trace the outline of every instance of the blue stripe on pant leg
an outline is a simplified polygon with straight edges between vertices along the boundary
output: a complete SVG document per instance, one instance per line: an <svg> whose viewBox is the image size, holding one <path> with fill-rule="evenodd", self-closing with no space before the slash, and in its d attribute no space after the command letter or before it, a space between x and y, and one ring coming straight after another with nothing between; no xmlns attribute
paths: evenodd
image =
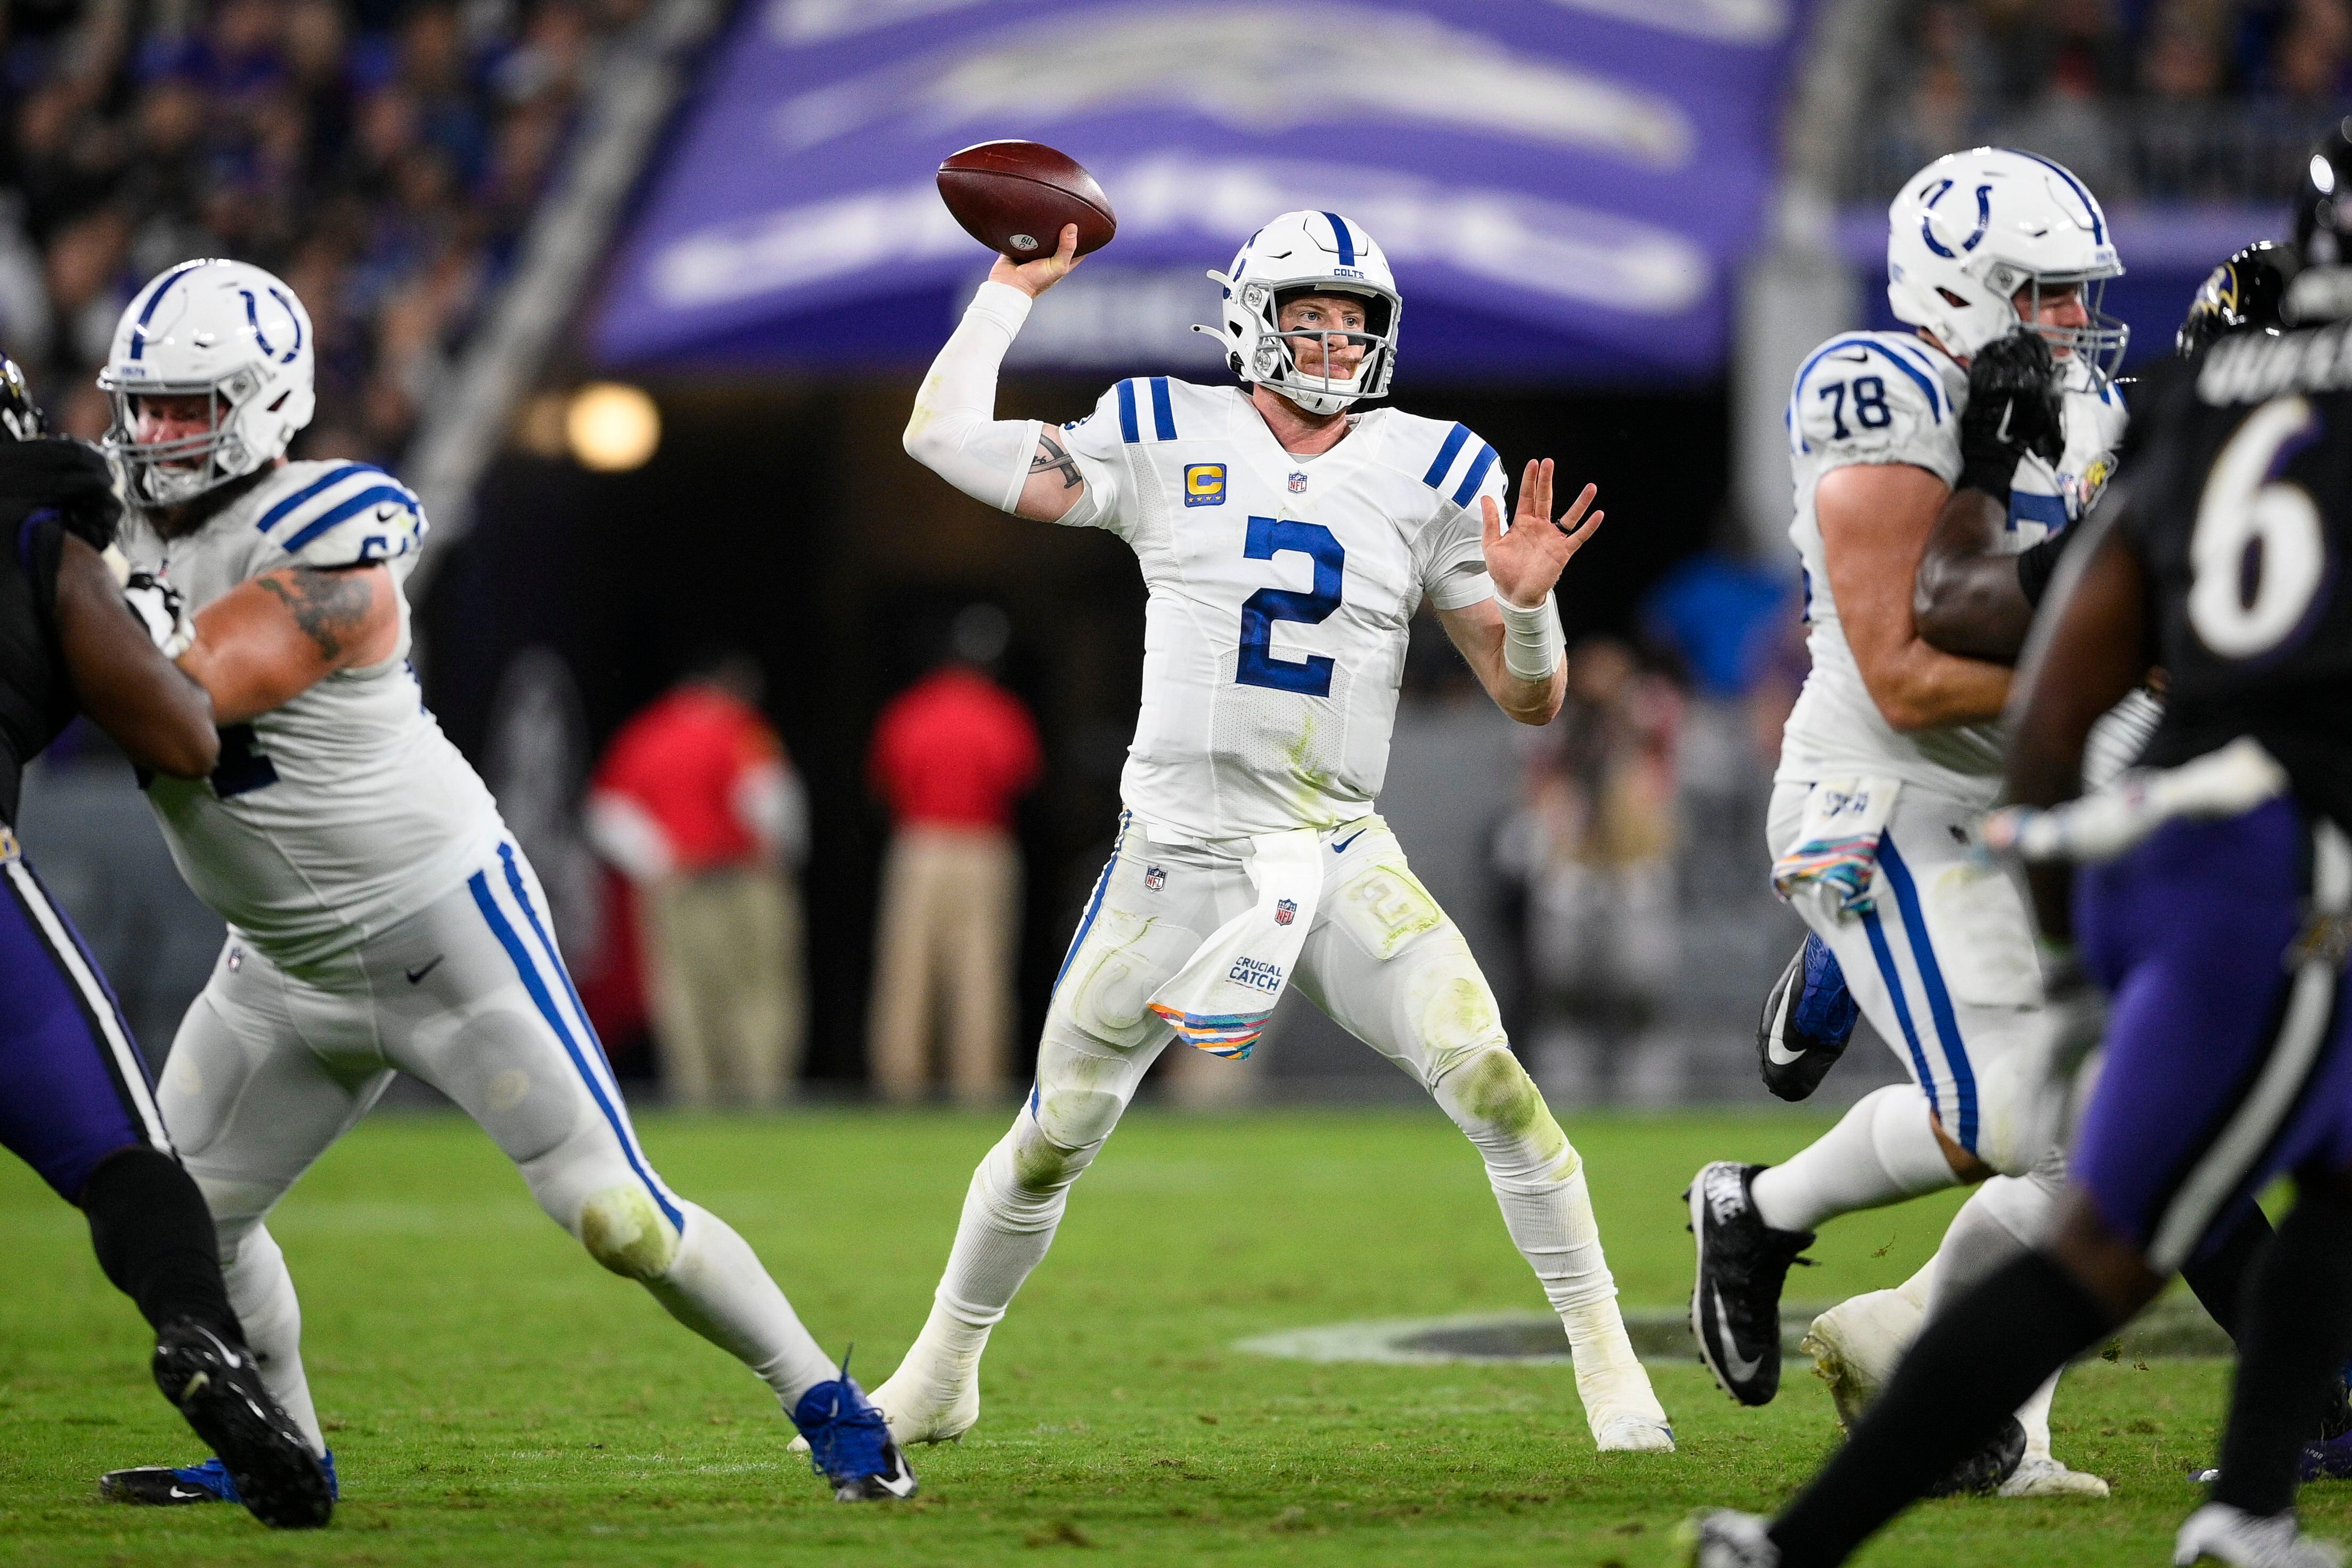
<svg viewBox="0 0 2352 1568"><path fill-rule="evenodd" d="M601 1068L605 1089L616 1098L620 1092L605 1050L563 962L538 914L521 874L517 849L510 841L500 843L499 853L512 895L527 920L548 964L561 979L574 1016L595 1054L593 1065ZM636 1145L632 1127L624 1117L619 1131L635 1151L641 1168L657 1192L675 1202L675 1198L644 1160L642 1149Z"/></svg>
<svg viewBox="0 0 2352 1568"><path fill-rule="evenodd" d="M683 1215L645 1164L625 1120L619 1115L597 1075L592 1070L518 933L496 904L486 873L478 870L468 879L468 886L488 925L512 960L528 994L565 1048L600 1110L620 1142L626 1160L676 1228L683 1234Z"/></svg>
<svg viewBox="0 0 2352 1568"><path fill-rule="evenodd" d="M1098 913L1123 846L1124 836L1129 826L1132 813L1123 811L1113 852L1099 876L1090 901L1057 973L1054 987L1056 992Z"/></svg>
<svg viewBox="0 0 2352 1568"><path fill-rule="evenodd" d="M573 984L555 947L541 921L520 874L515 849L511 843L501 843L499 851L513 897L524 914L550 965L562 981L574 1016L594 1048L607 1083L614 1083L608 1053L604 1050Z"/></svg>
<svg viewBox="0 0 2352 1568"><path fill-rule="evenodd" d="M1973 1155L1977 1151L1979 1108L1973 1074L1950 997L1930 942L1916 885L1893 842L1890 829L1882 837L1878 861L1888 874L1948 1064L1953 1076L1958 1104L1958 1142Z"/></svg>
<svg viewBox="0 0 2352 1568"><path fill-rule="evenodd" d="M1928 1065L1909 1009L1896 966L1878 916L1874 909L1862 911L1863 921L1901 1030L1910 1052L1918 1084L1928 1100L1932 1110L1941 1113L1937 1080Z"/></svg>

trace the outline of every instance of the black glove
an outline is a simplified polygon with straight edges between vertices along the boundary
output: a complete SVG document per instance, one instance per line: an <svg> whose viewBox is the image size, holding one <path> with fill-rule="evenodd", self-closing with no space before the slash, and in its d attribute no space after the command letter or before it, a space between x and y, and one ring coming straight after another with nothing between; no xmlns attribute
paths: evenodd
<svg viewBox="0 0 2352 1568"><path fill-rule="evenodd" d="M1969 369L1969 399L1960 422L1961 471L1955 488L1979 490L2007 504L2017 463L2030 452L2054 465L2063 454L2063 410L2055 362L2047 341L2035 331L2021 331L1979 349Z"/></svg>
<svg viewBox="0 0 2352 1568"><path fill-rule="evenodd" d="M101 552L113 542L123 506L114 492L112 471L100 451L84 442L62 437L0 442L0 513L16 520L45 508L57 510L67 530Z"/></svg>

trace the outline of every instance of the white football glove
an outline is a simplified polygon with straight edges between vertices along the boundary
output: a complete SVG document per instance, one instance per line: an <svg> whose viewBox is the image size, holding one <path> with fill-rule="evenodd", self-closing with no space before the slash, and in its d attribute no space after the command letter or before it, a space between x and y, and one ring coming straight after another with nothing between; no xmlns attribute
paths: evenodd
<svg viewBox="0 0 2352 1568"><path fill-rule="evenodd" d="M193 645L197 631L176 588L148 573L136 571L130 575L123 588L124 602L143 626L153 643L165 659L175 659Z"/></svg>
<svg viewBox="0 0 2352 1568"><path fill-rule="evenodd" d="M2023 1083L2028 1086L2023 1149L2036 1158L2068 1142L2077 1106L2078 1081L2086 1060L2104 1040L2107 1014L2106 998L2082 969L2070 946L2045 942L2042 954L2045 999L2037 1025L2019 1047Z"/></svg>

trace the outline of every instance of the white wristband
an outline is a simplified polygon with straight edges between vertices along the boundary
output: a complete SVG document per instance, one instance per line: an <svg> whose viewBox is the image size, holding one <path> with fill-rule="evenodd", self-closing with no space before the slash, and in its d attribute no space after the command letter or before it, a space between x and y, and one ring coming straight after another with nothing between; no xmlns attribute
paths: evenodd
<svg viewBox="0 0 2352 1568"><path fill-rule="evenodd" d="M1549 682L1564 655L1564 635L1549 590L1543 600L1534 606L1517 606L1497 592L1496 599L1505 627L1504 661L1507 669L1514 678L1529 682Z"/></svg>

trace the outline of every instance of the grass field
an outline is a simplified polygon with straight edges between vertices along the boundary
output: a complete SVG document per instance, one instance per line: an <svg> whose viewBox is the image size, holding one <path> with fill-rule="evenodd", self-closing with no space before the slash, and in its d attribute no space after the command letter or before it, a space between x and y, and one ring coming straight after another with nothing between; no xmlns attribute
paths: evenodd
<svg viewBox="0 0 2352 1568"><path fill-rule="evenodd" d="M1363 1319L1540 1308L1540 1296L1503 1232L1475 1156L1440 1115L1428 1111L1269 1112L1214 1120L1137 1112L1079 1186L1058 1244L993 1340L980 1426L961 1446L916 1451L923 1497L902 1507L839 1508L783 1447L791 1431L762 1387L548 1226L487 1140L456 1118L380 1117L324 1159L273 1219L304 1296L307 1362L347 1489L331 1531L275 1537L228 1508L140 1510L100 1502L93 1479L106 1467L194 1458L190 1437L146 1381L142 1323L97 1272L79 1219L13 1162L0 1163L0 1562L28 1564L215 1563L619 1564L1122 1563L1647 1565L1669 1563L1674 1521L1697 1505L1766 1506L1801 1480L1833 1441L1827 1399L1799 1364L1774 1406L1744 1412L1716 1392L1695 1361L1655 1368L1682 1446L1675 1457L1595 1456L1566 1365L1318 1365L1259 1359L1231 1348L1251 1333ZM763 1121L646 1117L643 1138L671 1183L744 1231L829 1348L856 1339L855 1371L878 1383L921 1322L973 1163L1002 1128L1001 1117L838 1112ZM1918 1510L1865 1555L1871 1564L2158 1563L2194 1495L2183 1468L2208 1451L2225 1383L2221 1363L2125 1360L2072 1373L2057 1407L2060 1454L2115 1481L2112 1502L1947 1502ZM1629 1308L1677 1303L1691 1268L1678 1191L1704 1158L1782 1156L1821 1125L1794 1116L1717 1116L1572 1122ZM1899 1280L1932 1249L1950 1197L1832 1226L1795 1294L1821 1300ZM2352 1489L2315 1489L2305 1507L2322 1530L2352 1524Z"/></svg>

